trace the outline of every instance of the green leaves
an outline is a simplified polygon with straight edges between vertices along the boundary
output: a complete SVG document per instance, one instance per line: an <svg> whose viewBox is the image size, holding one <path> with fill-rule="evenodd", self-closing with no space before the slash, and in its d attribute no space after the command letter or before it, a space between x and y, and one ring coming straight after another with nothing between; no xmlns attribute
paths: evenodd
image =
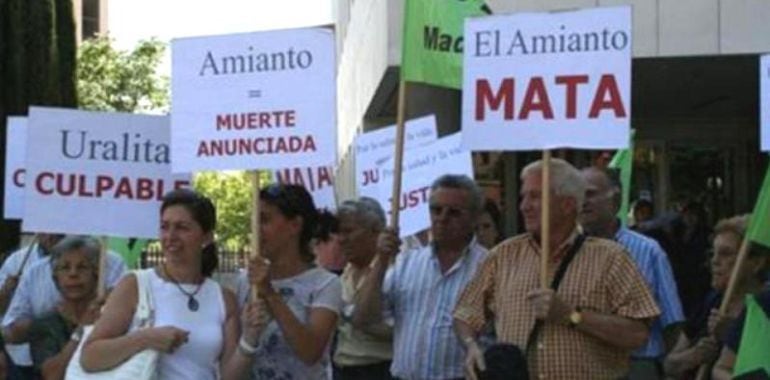
<svg viewBox="0 0 770 380"><path fill-rule="evenodd" d="M194 188L211 199L215 204L217 211L216 241L222 246L234 250L248 246L251 229L251 213L253 208L252 195L252 185L250 172L237 171L235 172L205 172L197 173L194 179ZM262 188L272 181L269 171L260 171L260 184Z"/></svg>
<svg viewBox="0 0 770 380"><path fill-rule="evenodd" d="M80 108L91 110L125 112L141 112L154 111L167 112L169 104L169 78L158 74L157 69L164 55L166 44L155 39L143 40L131 51L116 50L112 45L110 38L100 37L84 41L78 52L77 76L78 80L78 99Z"/></svg>

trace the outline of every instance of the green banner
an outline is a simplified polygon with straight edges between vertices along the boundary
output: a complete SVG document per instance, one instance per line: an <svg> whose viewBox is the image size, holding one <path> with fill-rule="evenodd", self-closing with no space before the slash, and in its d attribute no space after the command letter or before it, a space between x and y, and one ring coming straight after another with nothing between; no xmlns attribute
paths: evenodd
<svg viewBox="0 0 770 380"><path fill-rule="evenodd" d="M770 167L769 165L753 211L747 235L750 241L770 247Z"/></svg>
<svg viewBox="0 0 770 380"><path fill-rule="evenodd" d="M766 375L770 374L770 320L768 316L756 301L755 296L750 295L746 297L746 317L741 337L740 346L737 353L737 357L733 372L734 378L738 379L742 375L751 373L754 374L763 372Z"/></svg>
<svg viewBox="0 0 770 380"><path fill-rule="evenodd" d="M135 269L139 268L141 252L145 248L149 242L149 240L143 239L109 238L108 241L108 248L122 257L126 265L130 268Z"/></svg>
<svg viewBox="0 0 770 380"><path fill-rule="evenodd" d="M622 200L620 208L618 211L617 216L621 221L623 225L627 224L629 210L632 172L633 164L634 140L635 130L631 130L630 135L629 148L618 150L609 164L610 168L620 169L620 179L622 187Z"/></svg>
<svg viewBox="0 0 770 380"><path fill-rule="evenodd" d="M490 13L483 1L477 0L405 0L404 28L401 72L403 81L419 82L457 89L462 89L462 75L464 19L470 16L477 16Z"/></svg>

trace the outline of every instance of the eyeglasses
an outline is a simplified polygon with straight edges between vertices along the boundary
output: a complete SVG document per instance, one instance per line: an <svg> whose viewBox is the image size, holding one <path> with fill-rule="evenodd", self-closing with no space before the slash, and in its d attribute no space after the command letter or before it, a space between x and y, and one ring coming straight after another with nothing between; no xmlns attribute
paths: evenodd
<svg viewBox="0 0 770 380"><path fill-rule="evenodd" d="M444 206L432 204L429 207L431 215L437 216L444 214L445 209L448 216L453 218L457 218L462 216L467 210L466 209L449 206Z"/></svg>
<svg viewBox="0 0 770 380"><path fill-rule="evenodd" d="M56 274L66 274L74 270L75 274L82 274L94 271L94 266L83 264L74 266L68 265L56 265L53 269Z"/></svg>

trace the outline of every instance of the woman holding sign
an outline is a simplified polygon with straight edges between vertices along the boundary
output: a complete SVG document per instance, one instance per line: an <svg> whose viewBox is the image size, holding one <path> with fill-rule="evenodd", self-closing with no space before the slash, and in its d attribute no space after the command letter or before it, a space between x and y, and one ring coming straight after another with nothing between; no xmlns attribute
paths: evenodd
<svg viewBox="0 0 770 380"><path fill-rule="evenodd" d="M166 262L151 271L148 287L153 299L154 327L130 329L138 300L138 284L136 275L125 276L108 299L101 318L96 324L83 349L81 364L86 371L98 371L114 368L139 352L150 349L162 352L157 364L157 377L161 379L218 379L239 379L248 373L252 360L249 349L256 341L260 318L256 308L248 306L240 319L238 315L236 301L233 293L209 278L217 265L216 248L213 241L216 221L216 212L211 200L191 190L179 189L165 195L161 205L160 240ZM242 318L244 328L243 335L239 334Z"/></svg>
<svg viewBox="0 0 770 380"><path fill-rule="evenodd" d="M311 380L326 379L329 365L329 343L335 329L341 304L341 284L337 276L315 265L310 243L313 237L323 238L331 231L335 218L327 212L318 212L309 193L302 186L274 184L260 190L260 233L262 256L252 259L249 266L248 277L242 277L239 286L239 300L244 301L248 298L249 289L253 284L257 287L262 306L273 318L260 333L259 344L254 347L256 360L252 370L255 379L296 379Z"/></svg>
<svg viewBox="0 0 770 380"><path fill-rule="evenodd" d="M712 284L713 289L688 321L679 337L675 346L663 362L666 375L672 378L692 378L700 366L705 365L710 368L722 347L730 322L740 313L745 295L759 291L762 287L765 280L766 257L757 250L750 251L747 262L739 276L735 295L731 300L725 316L719 316L718 309L722 301L722 296L728 286L742 241L745 236L749 220L748 214L719 221L714 229L713 252L711 260Z"/></svg>

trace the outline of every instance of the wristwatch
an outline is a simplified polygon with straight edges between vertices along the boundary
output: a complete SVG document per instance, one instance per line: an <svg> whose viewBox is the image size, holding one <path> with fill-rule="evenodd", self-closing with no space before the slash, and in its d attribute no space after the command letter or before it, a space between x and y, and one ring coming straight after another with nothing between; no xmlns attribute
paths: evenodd
<svg viewBox="0 0 770 380"><path fill-rule="evenodd" d="M582 321L582 313L580 308L578 307L569 314L568 321L570 327L577 327Z"/></svg>

